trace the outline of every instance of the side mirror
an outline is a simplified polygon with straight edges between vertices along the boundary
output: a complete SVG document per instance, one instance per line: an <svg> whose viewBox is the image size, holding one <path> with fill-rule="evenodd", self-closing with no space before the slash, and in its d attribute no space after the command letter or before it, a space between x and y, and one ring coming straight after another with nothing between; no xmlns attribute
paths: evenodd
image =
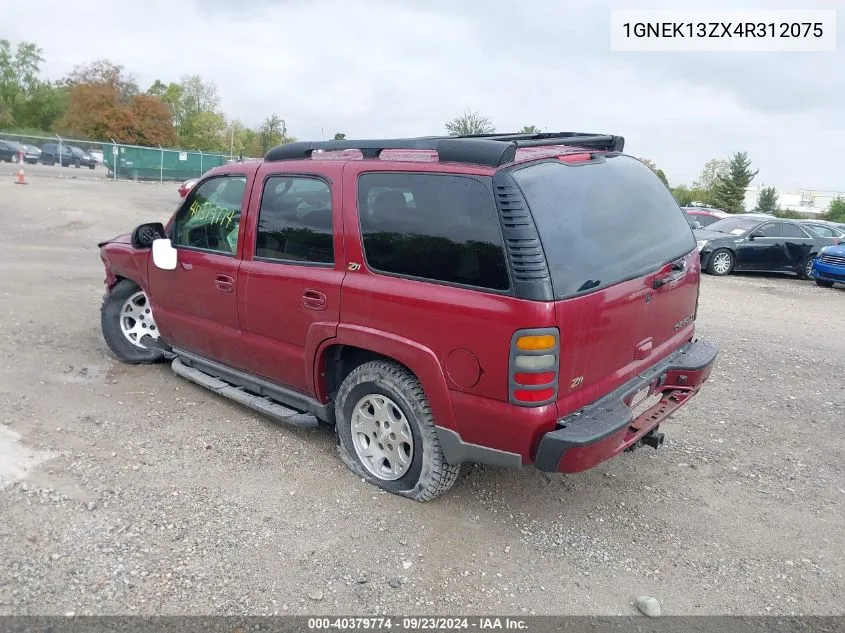
<svg viewBox="0 0 845 633"><path fill-rule="evenodd" d="M691 220L689 223L691 228L694 229L702 229L701 224L699 221L695 220Z"/></svg>
<svg viewBox="0 0 845 633"><path fill-rule="evenodd" d="M131 238L131 243L133 247L139 249L150 248L155 240L161 238L165 238L165 230L163 224L159 222L142 224L133 231Z"/></svg>
<svg viewBox="0 0 845 633"><path fill-rule="evenodd" d="M752 232L748 237L748 239L752 241L756 239L757 238L761 238L766 236L763 233L759 232Z"/></svg>
<svg viewBox="0 0 845 633"><path fill-rule="evenodd" d="M164 238L153 240L152 247L152 257L154 265L158 268L165 270L175 270L177 263L177 255L178 251L172 245L170 239Z"/></svg>

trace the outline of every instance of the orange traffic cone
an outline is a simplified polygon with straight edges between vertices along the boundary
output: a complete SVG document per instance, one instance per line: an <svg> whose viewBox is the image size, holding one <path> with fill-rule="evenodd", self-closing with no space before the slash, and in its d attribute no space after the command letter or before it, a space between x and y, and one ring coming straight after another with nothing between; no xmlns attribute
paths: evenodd
<svg viewBox="0 0 845 633"><path fill-rule="evenodd" d="M24 168L23 170L22 162L21 165L18 171L17 176L15 182L15 184L24 184L22 185L28 184L25 179Z"/></svg>

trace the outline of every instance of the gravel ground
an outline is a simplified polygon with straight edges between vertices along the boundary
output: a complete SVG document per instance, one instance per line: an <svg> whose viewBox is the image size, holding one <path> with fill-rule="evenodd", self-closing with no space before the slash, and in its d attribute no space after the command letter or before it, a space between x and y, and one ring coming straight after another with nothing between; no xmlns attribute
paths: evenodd
<svg viewBox="0 0 845 633"><path fill-rule="evenodd" d="M645 447L575 477L467 466L453 491L424 505L382 493L353 476L340 464L330 432L282 428L173 375L168 366L138 367L119 364L108 352L98 329L103 275L95 244L145 221L165 220L178 203L176 185L51 178L33 171L25 188L0 178L0 206L4 220L0 258L0 356L0 593L0 614L367 614L386 613L631 614L635 595L657 596L664 614L843 614L845 587L843 504L845 497L843 423L845 419L845 293L792 279L758 276L704 277L698 334L721 345L721 355L708 387L664 426L667 442L658 452Z"/></svg>

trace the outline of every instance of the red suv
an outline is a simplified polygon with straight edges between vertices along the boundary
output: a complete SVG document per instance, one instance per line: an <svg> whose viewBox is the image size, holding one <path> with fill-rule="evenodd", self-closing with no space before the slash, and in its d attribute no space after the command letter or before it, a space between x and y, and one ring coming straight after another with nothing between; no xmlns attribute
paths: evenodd
<svg viewBox="0 0 845 633"><path fill-rule="evenodd" d="M270 150L263 161L223 165L204 175L166 226L151 223L100 245L108 292L102 306L102 330L109 347L122 361L140 363L169 359L176 373L275 418L296 424L334 425L341 458L355 474L388 491L424 502L452 486L464 461L569 473L580 472L641 443L657 448L664 439L657 426L696 393L710 375L717 348L694 337L701 265L691 229L672 195L646 165L623 153L622 137L575 133L544 133L361 141L295 142Z"/></svg>

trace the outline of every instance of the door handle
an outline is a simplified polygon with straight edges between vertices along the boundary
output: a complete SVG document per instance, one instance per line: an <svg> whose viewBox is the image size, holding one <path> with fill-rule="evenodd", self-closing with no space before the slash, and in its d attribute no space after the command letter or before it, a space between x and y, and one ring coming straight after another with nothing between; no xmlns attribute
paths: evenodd
<svg viewBox="0 0 845 633"><path fill-rule="evenodd" d="M217 274L215 278L215 286L218 291L230 293L233 291L234 283L234 279L230 276L221 274Z"/></svg>
<svg viewBox="0 0 845 633"><path fill-rule="evenodd" d="M321 311L326 309L327 298L324 293L314 290L308 289L303 293L302 302L303 307L310 310Z"/></svg>
<svg viewBox="0 0 845 633"><path fill-rule="evenodd" d="M686 273L686 266L685 262L677 262L672 264L670 270L670 274L663 277L655 279L652 283L652 289L656 290L665 285L685 275Z"/></svg>

